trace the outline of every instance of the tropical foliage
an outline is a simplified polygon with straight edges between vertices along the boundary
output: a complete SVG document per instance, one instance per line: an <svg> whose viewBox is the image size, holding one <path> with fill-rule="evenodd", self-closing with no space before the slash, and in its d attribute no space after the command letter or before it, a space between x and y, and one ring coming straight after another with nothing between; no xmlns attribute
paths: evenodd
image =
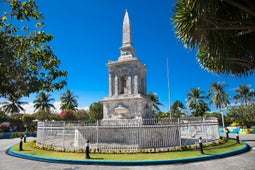
<svg viewBox="0 0 255 170"><path fill-rule="evenodd" d="M0 14L0 76L0 97L9 97L7 96L17 94L22 97L41 90L50 91L57 89L58 90L64 87L67 83L65 79L67 75L67 72L59 69L60 65L60 60L55 55L52 47L48 45L48 42L52 41L53 35L45 33L43 30L44 27L43 16L39 11L35 0L8 0L4 1L1 1L1 9L4 7Z"/></svg>
<svg viewBox="0 0 255 170"><path fill-rule="evenodd" d="M63 94L60 99L61 101L61 105L60 109L65 110L71 110L76 111L78 106L78 102L77 100L78 96L74 95L70 90L69 88L66 92L66 93Z"/></svg>
<svg viewBox="0 0 255 170"><path fill-rule="evenodd" d="M35 123L37 122L33 122L35 119L34 115L28 114L23 114L22 119L24 127L30 130L36 130L35 127Z"/></svg>
<svg viewBox="0 0 255 170"><path fill-rule="evenodd" d="M203 116L209 109L208 105L204 100L206 97L202 94L205 93L198 88L191 88L189 94L188 92L187 97L186 99L188 103L187 102L188 107L191 112L192 115L196 117L199 116Z"/></svg>
<svg viewBox="0 0 255 170"><path fill-rule="evenodd" d="M72 110L65 110L61 112L60 115L61 116L63 120L74 121L75 119L75 112Z"/></svg>
<svg viewBox="0 0 255 170"><path fill-rule="evenodd" d="M92 103L89 108L89 114L91 119L97 120L101 120L103 117L103 104L100 102L94 102L96 103Z"/></svg>
<svg viewBox="0 0 255 170"><path fill-rule="evenodd" d="M3 111L6 113L8 113L12 115L19 113L21 112L19 111L24 111L24 107L23 109L22 105L27 103L28 102L24 102L20 101L20 97L18 96L13 95L9 95L8 98L9 101L5 102L3 102Z"/></svg>
<svg viewBox="0 0 255 170"><path fill-rule="evenodd" d="M216 82L218 83L213 83L212 82L211 87L208 92L208 97L210 98L211 96L210 103L214 104L216 108L221 109L224 107L226 107L229 103L230 105L230 98L229 94L223 89L227 86L226 84L221 82Z"/></svg>
<svg viewBox="0 0 255 170"><path fill-rule="evenodd" d="M152 101L153 105L152 107L153 113L159 113L161 111L159 107L159 106L163 106L162 102L161 104L160 101L160 100L157 93L153 92L149 92L147 95L150 100Z"/></svg>
<svg viewBox="0 0 255 170"><path fill-rule="evenodd" d="M50 98L50 94L46 94L45 92L41 92L40 94L36 96L36 100L34 100L34 108L35 112L37 110L42 110L46 112L47 112L51 109L49 108L54 108L55 110L55 106L49 102L51 102L55 100L52 98Z"/></svg>
<svg viewBox="0 0 255 170"><path fill-rule="evenodd" d="M171 113L173 118L179 118L183 115L186 114L182 111L186 109L185 105L180 101L178 100L176 101L175 101L171 107Z"/></svg>
<svg viewBox="0 0 255 170"><path fill-rule="evenodd" d="M209 71L218 73L219 74L231 74L239 76L247 76L250 74L254 73L255 67L255 50L254 46L255 36L255 2L251 0L242 1L238 0L195 0L177 0L174 10L173 23L175 27L177 38L183 42L185 46L194 49L198 49L197 60L201 66Z"/></svg>
<svg viewBox="0 0 255 170"><path fill-rule="evenodd" d="M227 118L229 122L233 122L237 123L242 126L247 125L245 126L249 126L248 127L253 124L254 126L255 122L255 104L248 106L241 106L230 108L228 109Z"/></svg>
<svg viewBox="0 0 255 170"><path fill-rule="evenodd" d="M255 101L255 93L251 85L242 84L244 85L241 85L235 90L236 94L234 97L234 98L236 101L236 103L240 102L242 106L243 105L248 106L246 105L251 104Z"/></svg>
<svg viewBox="0 0 255 170"><path fill-rule="evenodd" d="M75 120L81 121L85 121L90 120L90 119L89 115L87 111L83 109L76 111L75 114Z"/></svg>

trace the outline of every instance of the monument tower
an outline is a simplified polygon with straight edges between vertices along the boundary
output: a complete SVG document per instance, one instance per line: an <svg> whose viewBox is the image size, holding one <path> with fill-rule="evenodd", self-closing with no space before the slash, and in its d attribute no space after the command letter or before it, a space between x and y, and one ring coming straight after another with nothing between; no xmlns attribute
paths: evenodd
<svg viewBox="0 0 255 170"><path fill-rule="evenodd" d="M132 32L130 20L127 9L126 10L123 23L122 42L122 46L120 49L120 55L117 61L109 61L107 65L109 69L109 96L103 99L103 120L116 119L142 119L151 118L152 114L152 102L147 98L146 89L146 72L147 68L138 58L135 54L135 49L132 42Z"/></svg>

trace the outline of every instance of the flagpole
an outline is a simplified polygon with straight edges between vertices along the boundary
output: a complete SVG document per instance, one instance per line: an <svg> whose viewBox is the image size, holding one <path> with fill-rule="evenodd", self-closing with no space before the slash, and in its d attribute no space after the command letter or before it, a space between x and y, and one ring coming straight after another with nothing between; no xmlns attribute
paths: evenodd
<svg viewBox="0 0 255 170"><path fill-rule="evenodd" d="M170 103L170 78L169 69L168 62L168 58L166 58L167 69L167 73L168 87L168 105L169 109L170 119L172 119L171 109L170 106L171 108Z"/></svg>

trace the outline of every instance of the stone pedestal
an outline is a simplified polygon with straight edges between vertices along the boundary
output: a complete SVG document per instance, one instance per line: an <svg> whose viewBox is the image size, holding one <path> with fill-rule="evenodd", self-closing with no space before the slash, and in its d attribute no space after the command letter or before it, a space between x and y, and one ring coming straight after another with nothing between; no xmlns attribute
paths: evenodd
<svg viewBox="0 0 255 170"><path fill-rule="evenodd" d="M103 110L104 114L103 119L109 120L110 119L116 120L117 119L147 119L152 117L152 113L151 109L152 107L152 103L149 99L144 96L138 94L136 95L121 95L117 97L115 96L109 97L105 97L103 101Z"/></svg>

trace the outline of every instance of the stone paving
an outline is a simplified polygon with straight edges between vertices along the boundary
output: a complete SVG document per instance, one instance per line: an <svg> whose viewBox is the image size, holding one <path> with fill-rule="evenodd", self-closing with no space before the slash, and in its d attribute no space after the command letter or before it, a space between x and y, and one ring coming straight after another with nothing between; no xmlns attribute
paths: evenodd
<svg viewBox="0 0 255 170"><path fill-rule="evenodd" d="M53 163L41 162L23 159L10 156L5 153L6 149L10 147L10 146L19 142L19 139L4 139L0 140L0 170L17 170L15 169L22 170L99 170L130 170L139 170L143 169L150 170L187 170L201 170L199 169L208 170L214 169L221 170L254 170L255 164L254 157L255 159L255 135L240 135L240 139L246 141L250 145L252 149L248 152L238 155L221 159L217 159L206 161L190 163L180 164L165 165L149 166L112 166L90 165L83 165L65 164ZM235 137L234 135L230 135L230 137Z"/></svg>

